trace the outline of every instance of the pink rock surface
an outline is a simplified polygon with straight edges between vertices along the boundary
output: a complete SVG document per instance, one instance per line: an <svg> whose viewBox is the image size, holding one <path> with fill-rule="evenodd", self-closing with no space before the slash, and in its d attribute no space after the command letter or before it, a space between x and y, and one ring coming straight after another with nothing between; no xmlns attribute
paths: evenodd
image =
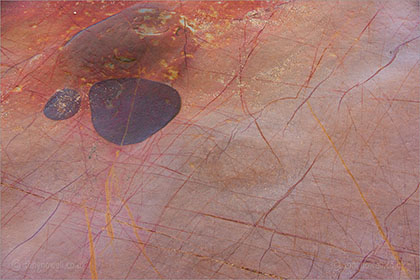
<svg viewBox="0 0 420 280"><path fill-rule="evenodd" d="M1 2L1 126L2 179L1 190L1 278L6 279L109 279L204 278L419 279L419 84L420 11L418 1L401 0L379 1L355 1L190 1L149 3L93 1ZM92 125L88 96L91 86L102 79L140 77L164 83L176 89L182 100L181 111L167 126L141 143L120 147L101 138ZM54 93L65 86L78 89L82 102L80 111L70 119L54 122L43 115L43 106ZM88 28L122 11L132 11L134 5L157 5L174 17L156 26L164 17L138 20L130 12L122 34L107 37L113 30ZM68 41L81 30L88 37L105 36L103 43L92 46L87 39L69 51ZM143 61L138 53L145 50L137 40L149 42L149 57Z"/></svg>

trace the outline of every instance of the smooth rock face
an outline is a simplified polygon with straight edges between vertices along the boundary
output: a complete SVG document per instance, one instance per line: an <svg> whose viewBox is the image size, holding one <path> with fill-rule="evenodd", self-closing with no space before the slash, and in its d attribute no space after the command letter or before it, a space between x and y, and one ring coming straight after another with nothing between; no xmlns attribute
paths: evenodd
<svg viewBox="0 0 420 280"><path fill-rule="evenodd" d="M75 115L79 111L81 103L81 99L80 94L76 91L72 89L65 88L65 89L57 91L48 101L44 107L44 115L48 118L52 120L63 120L68 119Z"/></svg>
<svg viewBox="0 0 420 280"><path fill-rule="evenodd" d="M178 114L181 104L181 100L177 91L171 87L162 83L152 81L143 79L131 78L124 78L122 79L111 79L99 82L93 85L89 92L89 98L93 125L98 134L107 140L118 145L125 145L138 143L143 141L164 127Z"/></svg>

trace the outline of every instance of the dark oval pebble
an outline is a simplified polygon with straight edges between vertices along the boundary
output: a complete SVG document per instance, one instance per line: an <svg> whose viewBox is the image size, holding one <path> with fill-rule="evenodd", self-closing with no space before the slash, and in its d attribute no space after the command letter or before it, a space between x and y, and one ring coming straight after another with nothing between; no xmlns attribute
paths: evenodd
<svg viewBox="0 0 420 280"><path fill-rule="evenodd" d="M93 126L99 135L111 142L118 145L125 145L138 143L143 141L164 127L177 115L180 110L181 104L181 99L177 91L173 88L165 84L149 80L136 78L122 78L105 80L97 83L92 86L89 92L89 99Z"/></svg>
<svg viewBox="0 0 420 280"><path fill-rule="evenodd" d="M64 120L72 117L79 111L81 103L81 99L80 94L76 91L72 89L64 88L66 89L59 90L51 97L45 105L43 112L46 117L52 120Z"/></svg>

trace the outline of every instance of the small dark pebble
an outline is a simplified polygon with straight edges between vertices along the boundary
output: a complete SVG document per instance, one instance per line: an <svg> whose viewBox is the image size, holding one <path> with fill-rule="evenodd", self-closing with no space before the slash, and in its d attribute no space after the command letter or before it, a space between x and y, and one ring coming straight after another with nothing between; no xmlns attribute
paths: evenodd
<svg viewBox="0 0 420 280"><path fill-rule="evenodd" d="M64 120L72 117L79 111L81 103L81 98L78 92L72 89L64 88L66 89L59 90L51 97L45 105L43 112L46 117L52 120Z"/></svg>

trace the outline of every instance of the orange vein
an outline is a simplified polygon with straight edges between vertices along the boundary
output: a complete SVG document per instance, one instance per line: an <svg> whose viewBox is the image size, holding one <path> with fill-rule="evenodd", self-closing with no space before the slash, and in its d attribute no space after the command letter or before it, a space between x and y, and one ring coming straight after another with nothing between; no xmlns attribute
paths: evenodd
<svg viewBox="0 0 420 280"><path fill-rule="evenodd" d="M307 104L313 116L327 137L337 155L346 171L349 175L354 183L358 191L361 198L371 214L372 217L381 236L389 248L393 256L405 274L410 278L407 270L401 260L398 254L389 240L386 235L375 213L369 204L363 193L359 184L354 176L346 164L343 158L323 125L313 110L308 100Z"/></svg>
<svg viewBox="0 0 420 280"><path fill-rule="evenodd" d="M114 236L112 224L112 215L110 209L111 192L110 191L110 183L114 177L114 166L115 162L114 162L111 167L106 180L105 184L105 188L106 208L106 215L105 213L106 221L106 227L108 236L111 238L111 243L114 238ZM116 151L116 159L118 159L119 155L119 151Z"/></svg>
<svg viewBox="0 0 420 280"><path fill-rule="evenodd" d="M142 252L142 253L148 262L159 277L159 278L163 279L164 278L157 269L150 259L146 254L144 244L140 237L140 236L138 233L138 227L135 222L134 218L131 211L126 203L125 202L125 207L130 217L131 221L131 225L133 229L140 247Z"/></svg>
<svg viewBox="0 0 420 280"><path fill-rule="evenodd" d="M135 222L134 216L133 215L128 205L127 206L127 201L123 200L120 194L119 182L118 178L115 178L117 182L115 184L116 192L122 203L125 207L129 215L131 222L126 224L130 225L133 229L135 234L138 242L141 249L142 253L148 262L159 277L159 278L163 279L164 278L157 269L150 259L146 254L144 246L144 242L141 239L138 233L138 229L140 228Z"/></svg>
<svg viewBox="0 0 420 280"><path fill-rule="evenodd" d="M86 206L84 206L86 221L88 229L88 233L90 249L90 264L91 278L94 279L98 279L97 275L96 266L95 253L93 239L92 235L91 230L90 222L88 212Z"/></svg>

